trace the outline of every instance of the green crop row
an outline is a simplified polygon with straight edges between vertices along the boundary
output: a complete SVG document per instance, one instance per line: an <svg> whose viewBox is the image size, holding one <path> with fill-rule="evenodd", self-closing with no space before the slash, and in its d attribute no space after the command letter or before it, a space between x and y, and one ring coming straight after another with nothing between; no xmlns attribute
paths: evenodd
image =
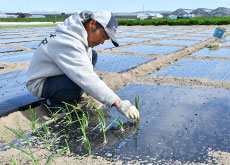
<svg viewBox="0 0 230 165"><path fill-rule="evenodd" d="M230 17L208 17L202 18L204 17L198 17L200 18L196 18L178 19L171 19L167 18L157 19L150 19L142 20L138 19L128 20L122 19L118 19L118 24L121 25L131 26L136 25L143 25L141 26L150 25L156 25L154 26L163 25L200 25L226 25L230 24Z"/></svg>

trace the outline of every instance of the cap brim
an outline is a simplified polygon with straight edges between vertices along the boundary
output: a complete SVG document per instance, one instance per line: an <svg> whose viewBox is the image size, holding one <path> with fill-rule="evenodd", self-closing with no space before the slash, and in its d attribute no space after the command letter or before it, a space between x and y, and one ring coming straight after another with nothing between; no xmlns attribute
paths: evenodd
<svg viewBox="0 0 230 165"><path fill-rule="evenodd" d="M119 45L114 35L112 34L111 33L107 28L104 28L108 36L111 40L114 45L114 46L118 47Z"/></svg>

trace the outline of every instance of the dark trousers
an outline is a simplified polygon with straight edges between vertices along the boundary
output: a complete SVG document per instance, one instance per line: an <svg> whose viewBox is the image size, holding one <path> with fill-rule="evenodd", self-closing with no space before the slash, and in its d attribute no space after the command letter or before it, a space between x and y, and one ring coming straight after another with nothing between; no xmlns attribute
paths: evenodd
<svg viewBox="0 0 230 165"><path fill-rule="evenodd" d="M44 83L42 93L42 97L48 99L48 103L52 105L49 106L57 107L61 107L65 104L62 104L62 101L69 103L74 103L74 100L76 100L80 97L81 97L84 91L67 76L64 74L62 75L61 75L50 77L47 78ZM92 63L94 67L97 61L97 52L94 50L92 50Z"/></svg>

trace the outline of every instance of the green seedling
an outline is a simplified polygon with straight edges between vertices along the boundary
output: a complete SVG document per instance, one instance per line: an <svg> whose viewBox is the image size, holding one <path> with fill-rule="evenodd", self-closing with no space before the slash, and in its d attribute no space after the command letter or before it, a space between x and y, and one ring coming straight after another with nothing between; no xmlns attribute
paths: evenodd
<svg viewBox="0 0 230 165"><path fill-rule="evenodd" d="M18 131L12 128L6 127L8 126L3 125L4 127L12 132L25 140L29 145L29 152L27 152L27 151L16 146L12 144L8 145L12 148L14 148L20 151L21 151L31 157L31 158L26 159L29 161L31 161L35 164L38 165L38 161L34 156L32 153L30 148L32 145L29 139L25 134L26 133L22 131L22 133L21 133Z"/></svg>
<svg viewBox="0 0 230 165"><path fill-rule="evenodd" d="M29 147L29 152L27 152L27 151L12 144L8 145L12 148L14 148L28 155L29 156L31 157L29 158L27 158L25 159L32 162L36 165L38 165L38 159L34 157L34 156L31 151Z"/></svg>
<svg viewBox="0 0 230 165"><path fill-rule="evenodd" d="M54 143L63 137L66 137L66 135L62 135L58 137L58 135L61 131L57 134L56 134L54 138L50 139L49 140L49 136L47 134L43 136L41 134L37 129L37 133L45 145L46 148L49 149L54 145Z"/></svg>
<svg viewBox="0 0 230 165"><path fill-rule="evenodd" d="M136 95L135 100L135 105L138 111L139 111L139 95ZM139 121L139 117L135 119L137 120L135 121Z"/></svg>
<svg viewBox="0 0 230 165"><path fill-rule="evenodd" d="M32 133L33 132L37 131L36 130L36 114L32 108L31 109L31 104L29 108L30 114L30 118L31 124L30 125Z"/></svg>
<svg viewBox="0 0 230 165"><path fill-rule="evenodd" d="M37 121L37 122L42 128L46 133L47 135L51 133L50 132L49 128L41 118L40 117Z"/></svg>
<svg viewBox="0 0 230 165"><path fill-rule="evenodd" d="M124 132L124 125L122 120L118 117L112 122L115 123L120 126L121 133L122 132Z"/></svg>
<svg viewBox="0 0 230 165"><path fill-rule="evenodd" d="M93 129L95 129L99 127L100 127L100 130L103 134L104 139L104 143L107 143L106 134L106 122L103 111L100 109L98 109L96 105L93 105L94 109L96 110L99 115L98 121L99 119L99 124Z"/></svg>
<svg viewBox="0 0 230 165"><path fill-rule="evenodd" d="M70 150L69 145L66 139L65 140L67 151L70 155Z"/></svg>
<svg viewBox="0 0 230 165"><path fill-rule="evenodd" d="M33 146L32 145L29 139L25 134L26 134L23 130L21 134L19 131L18 131L12 128L10 128L5 125L3 125L4 127L12 132L25 140L29 145L29 146Z"/></svg>
<svg viewBox="0 0 230 165"><path fill-rule="evenodd" d="M12 165L17 165L17 163L11 158L7 159L9 160L0 160L0 163L8 163L6 164L10 163Z"/></svg>
<svg viewBox="0 0 230 165"><path fill-rule="evenodd" d="M64 112L66 117L67 117L68 121L69 121L68 125L73 123L73 122L72 118L71 113L68 107L69 104L64 102L63 102L65 105L67 112Z"/></svg>
<svg viewBox="0 0 230 165"><path fill-rule="evenodd" d="M46 135L43 137L37 129L37 133L45 145L46 148L49 149L51 148L51 144L49 143L49 139L47 135Z"/></svg>
<svg viewBox="0 0 230 165"><path fill-rule="evenodd" d="M99 127L100 127L100 130L103 134L104 140L104 144L107 143L106 134L106 132L110 126L114 123L116 123L116 119L117 120L119 119L117 118L111 122L107 127L106 124L106 120L103 112L101 108L100 110L96 105L93 105L94 109L96 110L99 115L98 121L99 119L99 124L92 130L94 130ZM119 121L117 124L119 125Z"/></svg>
<svg viewBox="0 0 230 165"><path fill-rule="evenodd" d="M77 107L68 103L64 102L62 103L64 103L66 108L68 112L65 112L65 114L69 122L68 125L71 124L72 124L78 121L79 120L73 121L72 118L71 113L69 109L69 107L72 107L74 110L74 108L80 110L81 110L81 112L85 113L79 108ZM88 120L87 121L88 123Z"/></svg>
<svg viewBox="0 0 230 165"><path fill-rule="evenodd" d="M49 107L45 104L46 109L50 112L51 116L51 120L52 118L56 123L57 115L58 113L64 110L62 109L64 108L59 108L59 110L55 112L55 113L51 111Z"/></svg>
<svg viewBox="0 0 230 165"><path fill-rule="evenodd" d="M76 115L81 128L81 129L83 136L82 135L81 139L77 140L78 141L82 140L87 148L88 150L88 154L91 155L91 145L89 139L87 138L86 131L86 127L88 126L88 122L89 118L88 113L86 116L85 113L79 108L74 106L73 108ZM82 118L79 117L77 110L79 110L83 113Z"/></svg>
<svg viewBox="0 0 230 165"><path fill-rule="evenodd" d="M47 160L46 165L48 165L56 158L62 154L67 150L68 150L67 147L64 147L54 155Z"/></svg>

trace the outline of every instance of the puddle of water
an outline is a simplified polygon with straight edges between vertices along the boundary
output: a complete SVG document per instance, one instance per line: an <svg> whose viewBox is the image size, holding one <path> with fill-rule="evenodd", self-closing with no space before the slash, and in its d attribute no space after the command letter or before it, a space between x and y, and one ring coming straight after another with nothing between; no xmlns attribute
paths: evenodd
<svg viewBox="0 0 230 165"><path fill-rule="evenodd" d="M121 139L114 135L113 138L113 144L108 144L103 151L98 153L108 159L117 160L115 159L131 161L145 161L162 164L167 163L173 164L173 162L177 160L182 163L187 162L201 162L205 163L208 159L212 160L212 157L208 155L208 150L230 152L230 131L229 127L230 123L230 113L229 109L230 103L230 96L228 90L220 89L207 89L187 87L180 87L132 84L117 91L118 95L123 99L129 99L134 105L134 99L137 93L140 97L140 121L139 126L133 126L128 130L129 134ZM119 116L125 121L127 121L124 117L117 112L113 107L110 111L112 118Z"/></svg>
<svg viewBox="0 0 230 165"><path fill-rule="evenodd" d="M201 49L201 50L196 52L190 55L193 56L208 56L223 57L229 57L230 55L230 51L229 49L221 48L223 49L219 48L217 49L213 48L215 49L203 48L205 49Z"/></svg>
<svg viewBox="0 0 230 165"><path fill-rule="evenodd" d="M181 40L163 40L159 41L151 42L152 43L156 44L155 43L165 44L169 44L182 45L190 46L196 44L201 43L199 41L195 41Z"/></svg>
<svg viewBox="0 0 230 165"><path fill-rule="evenodd" d="M188 37L175 37L172 39L186 39L199 40L203 40L201 41L206 40L207 40L211 37L192 37L186 36Z"/></svg>
<svg viewBox="0 0 230 165"><path fill-rule="evenodd" d="M115 46L110 42L106 42L106 43L98 45L99 46L94 47L95 50L100 49L108 49L115 48ZM129 45L131 44L123 43L119 43L119 46Z"/></svg>
<svg viewBox="0 0 230 165"><path fill-rule="evenodd" d="M98 54L98 58L97 62L95 66L95 69L103 72L124 72L133 68L137 67L137 66L148 62L155 59L155 58L139 56L131 55L120 55L102 54Z"/></svg>
<svg viewBox="0 0 230 165"><path fill-rule="evenodd" d="M0 53L11 52L22 51L22 49L10 48L8 48L0 47Z"/></svg>
<svg viewBox="0 0 230 165"><path fill-rule="evenodd" d="M27 43L22 43L12 44L15 46L19 46L32 49L36 49L40 43L41 42L29 42Z"/></svg>
<svg viewBox="0 0 230 165"><path fill-rule="evenodd" d="M118 43L119 41L128 42L142 42L151 40L153 39L143 38L120 38L119 40L118 38Z"/></svg>
<svg viewBox="0 0 230 165"><path fill-rule="evenodd" d="M0 116L10 112L14 110L19 107L38 101L39 99L31 94L30 93L26 88L25 83L26 85L26 70L18 70L20 71L16 71L3 74L0 74L1 83L0 86Z"/></svg>
<svg viewBox="0 0 230 165"><path fill-rule="evenodd" d="M166 46L157 46L141 45L136 45L138 46L134 46L130 47L117 50L119 52L134 52L148 54L157 54L166 55L183 49L182 47Z"/></svg>
<svg viewBox="0 0 230 165"><path fill-rule="evenodd" d="M27 62L31 60L33 56L34 52L23 52L25 53L21 52L23 53L17 53L8 55L4 55L0 56L0 61L5 62Z"/></svg>
<svg viewBox="0 0 230 165"><path fill-rule="evenodd" d="M202 78L214 80L224 80L229 81L230 79L230 71L229 73L230 67L230 61L224 60L196 60L182 59L178 61L173 65L169 66L153 74L151 74L147 77L156 76L154 75L161 76L171 76L176 77L195 78Z"/></svg>

